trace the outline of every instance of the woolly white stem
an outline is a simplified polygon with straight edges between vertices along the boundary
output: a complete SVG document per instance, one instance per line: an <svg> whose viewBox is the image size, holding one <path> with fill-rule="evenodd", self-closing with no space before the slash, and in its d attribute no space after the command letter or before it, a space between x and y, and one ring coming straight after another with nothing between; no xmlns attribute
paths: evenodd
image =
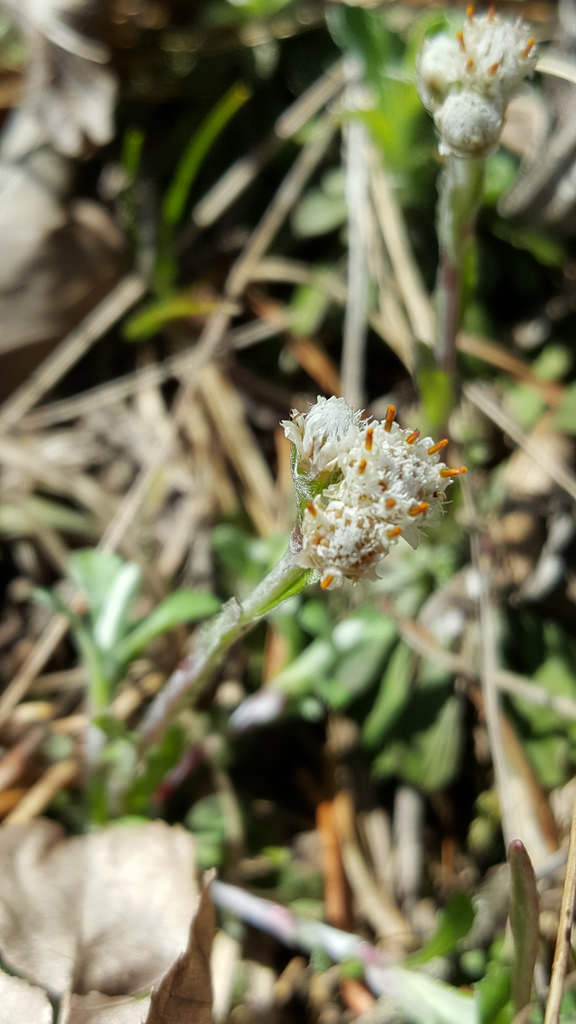
<svg viewBox="0 0 576 1024"><path fill-rule="evenodd" d="M198 697L232 645L249 631L261 619L288 597L298 592L308 581L313 574L295 564L293 550L291 546L283 557L241 605L234 597L223 608L219 615L201 630L196 639L194 649L177 667L149 708L139 731L139 746L142 751L159 739L176 711L185 700L189 702Z"/></svg>

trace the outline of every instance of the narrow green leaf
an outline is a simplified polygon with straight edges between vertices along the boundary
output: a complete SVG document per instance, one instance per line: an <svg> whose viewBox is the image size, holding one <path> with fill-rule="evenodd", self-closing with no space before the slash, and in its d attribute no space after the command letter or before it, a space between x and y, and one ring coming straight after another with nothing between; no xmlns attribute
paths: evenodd
<svg viewBox="0 0 576 1024"><path fill-rule="evenodd" d="M464 892L454 894L440 914L438 926L436 932L424 947L407 959L406 964L412 966L422 964L435 957L444 956L454 951L459 941L467 935L474 921L474 909L470 899Z"/></svg>
<svg viewBox="0 0 576 1024"><path fill-rule="evenodd" d="M247 102L251 94L244 84L235 84L217 103L208 114L194 134L177 166L174 176L165 196L163 204L163 219L166 225L174 226L181 220L191 188L204 159L212 146L234 114Z"/></svg>
<svg viewBox="0 0 576 1024"><path fill-rule="evenodd" d="M145 340L153 336L168 323L174 320L187 318L192 316L205 315L215 312L221 305L220 301L199 301L183 294L176 294L145 306L127 320L123 328L123 337L128 340L133 341Z"/></svg>
<svg viewBox="0 0 576 1024"><path fill-rule="evenodd" d="M178 626L191 623L219 611L221 602L210 593L194 590L181 590L167 596L148 616L136 625L124 639L118 650L119 659L124 665L137 657L154 638L173 629Z"/></svg>
<svg viewBox="0 0 576 1024"><path fill-rule="evenodd" d="M508 854L511 876L511 886L509 915L514 944L514 955L512 969L512 999L517 1015L530 1002L533 976L539 946L539 897L534 870L526 849L518 838L509 843Z"/></svg>

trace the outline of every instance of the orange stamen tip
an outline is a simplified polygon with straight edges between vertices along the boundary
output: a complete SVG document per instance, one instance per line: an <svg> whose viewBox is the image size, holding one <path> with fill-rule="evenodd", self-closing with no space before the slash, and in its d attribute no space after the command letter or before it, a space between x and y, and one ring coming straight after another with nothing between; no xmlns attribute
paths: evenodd
<svg viewBox="0 0 576 1024"><path fill-rule="evenodd" d="M334 579L334 575L327 575L321 581L320 585L322 589L328 589L332 583Z"/></svg>
<svg viewBox="0 0 576 1024"><path fill-rule="evenodd" d="M364 473L367 464L366 459L364 459L364 458L360 460L358 467L358 474L360 475Z"/></svg>
<svg viewBox="0 0 576 1024"><path fill-rule="evenodd" d="M427 450L427 453L430 457L443 449L449 445L449 438L444 438L439 441L433 445Z"/></svg>
<svg viewBox="0 0 576 1024"><path fill-rule="evenodd" d="M473 58L469 58L466 64L466 70L469 71L473 70L473 69L475 65Z"/></svg>
<svg viewBox="0 0 576 1024"><path fill-rule="evenodd" d="M396 504L396 500L391 497L387 499L386 503L386 507L389 509L393 508Z"/></svg>
<svg viewBox="0 0 576 1024"><path fill-rule="evenodd" d="M467 472L467 467L462 466L460 467L446 467L440 470L440 476L444 478L451 478L466 474Z"/></svg>
<svg viewBox="0 0 576 1024"><path fill-rule="evenodd" d="M460 31L456 33L456 39L458 42L461 50L464 52L466 51L466 46L465 44L463 32Z"/></svg>
<svg viewBox="0 0 576 1024"><path fill-rule="evenodd" d="M429 507L429 503L423 502L418 505L414 506L409 509L409 516L415 517L427 511Z"/></svg>
<svg viewBox="0 0 576 1024"><path fill-rule="evenodd" d="M406 439L406 443L411 445L415 443L418 439L420 435L420 431L416 428Z"/></svg>
<svg viewBox="0 0 576 1024"><path fill-rule="evenodd" d="M470 20L474 16L475 10L475 6L474 4L470 4L467 8L466 13L467 18Z"/></svg>
<svg viewBox="0 0 576 1024"><path fill-rule="evenodd" d="M387 409L384 425L385 432L390 432L396 413L396 407L390 404Z"/></svg>
<svg viewBox="0 0 576 1024"><path fill-rule="evenodd" d="M492 4L488 9L487 14L487 20L491 22L494 18L496 12L495 8Z"/></svg>
<svg viewBox="0 0 576 1024"><path fill-rule="evenodd" d="M489 69L489 73L492 77L493 76L495 75L500 65L500 61L497 61L492 64Z"/></svg>
<svg viewBox="0 0 576 1024"><path fill-rule="evenodd" d="M524 59L528 57L535 44L535 38L531 36L523 50L522 50L521 55Z"/></svg>
<svg viewBox="0 0 576 1024"><path fill-rule="evenodd" d="M367 451L371 451L373 444L373 439L374 429L373 427L369 427L366 432L365 439L365 447Z"/></svg>
<svg viewBox="0 0 576 1024"><path fill-rule="evenodd" d="M387 530L387 534L388 538L392 539L401 535L402 533L402 527L397 526Z"/></svg>
<svg viewBox="0 0 576 1024"><path fill-rule="evenodd" d="M317 516L317 510L312 502L310 502L310 501L306 503L306 508L309 513L313 516Z"/></svg>

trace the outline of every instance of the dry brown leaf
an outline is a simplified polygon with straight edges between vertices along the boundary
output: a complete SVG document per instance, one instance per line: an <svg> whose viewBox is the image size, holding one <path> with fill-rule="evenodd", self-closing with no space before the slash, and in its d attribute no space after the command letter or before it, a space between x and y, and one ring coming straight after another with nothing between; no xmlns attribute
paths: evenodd
<svg viewBox="0 0 576 1024"><path fill-rule="evenodd" d="M59 1024L142 1024L150 1003L150 997L135 998L110 997L97 992L92 992L83 996L73 995L70 999L64 1018Z"/></svg>
<svg viewBox="0 0 576 1024"><path fill-rule="evenodd" d="M156 822L139 825L117 825L85 836L65 839L58 825L41 819L28 826L5 826L0 829L0 955L17 973L55 993L85 994L93 990L112 996L136 994L152 987L186 947L190 922L198 903L193 837L183 829Z"/></svg>
<svg viewBox="0 0 576 1024"><path fill-rule="evenodd" d="M45 1024L52 1024L53 1017L51 1004L45 992L27 982L0 971L0 1024ZM119 1019L118 1024L124 1024Z"/></svg>
<svg viewBox="0 0 576 1024"><path fill-rule="evenodd" d="M98 145L109 142L113 133L112 117L116 88L112 73L103 66L107 58L107 50L97 40L75 28L74 19L82 18L85 26L98 17L99 5L95 0L3 0L25 36L28 46L29 59L27 93L19 110L15 112L2 143L3 156L15 159L43 144L47 143L60 152L72 157L81 153L86 139Z"/></svg>
<svg viewBox="0 0 576 1024"><path fill-rule="evenodd" d="M146 1024L193 1024L212 1024L212 993L210 967L210 957L215 927L214 907L210 895L210 889L207 885L202 893L198 910L191 924L188 945L185 952L169 970L152 996Z"/></svg>

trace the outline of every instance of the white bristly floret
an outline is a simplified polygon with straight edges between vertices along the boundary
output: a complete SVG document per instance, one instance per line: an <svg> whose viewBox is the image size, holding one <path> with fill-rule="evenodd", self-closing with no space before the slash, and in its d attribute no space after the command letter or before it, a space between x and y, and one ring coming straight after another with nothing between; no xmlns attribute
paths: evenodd
<svg viewBox="0 0 576 1024"><path fill-rule="evenodd" d="M400 536L413 546L417 545L422 527L431 524L442 509L447 487L463 469L447 470L431 437L419 438L418 432L403 429L389 417L383 422L364 420L341 399L319 399L307 414L293 413L293 420L284 424L286 435L296 446L295 480L301 465L309 472L315 459L316 484L327 467L333 475L330 482L305 503L302 513L299 550L295 554L298 565L318 571L324 588L340 585L345 580L373 579L377 576L384 558Z"/></svg>
<svg viewBox="0 0 576 1024"><path fill-rule="evenodd" d="M537 59L536 47L529 28L521 18L513 21L490 12L482 15L469 14L460 33L455 37L442 33L425 42L419 59L417 85L422 102L432 114L440 136L440 151L463 157L483 156L496 146L500 137L506 107L525 79L534 69Z"/></svg>
<svg viewBox="0 0 576 1024"><path fill-rule="evenodd" d="M353 411L343 398L332 397L328 399L319 396L316 402L306 414L292 410L291 420L282 422L286 436L295 446L299 473L307 475L317 476L335 466L341 452L357 429L362 417L362 411Z"/></svg>

